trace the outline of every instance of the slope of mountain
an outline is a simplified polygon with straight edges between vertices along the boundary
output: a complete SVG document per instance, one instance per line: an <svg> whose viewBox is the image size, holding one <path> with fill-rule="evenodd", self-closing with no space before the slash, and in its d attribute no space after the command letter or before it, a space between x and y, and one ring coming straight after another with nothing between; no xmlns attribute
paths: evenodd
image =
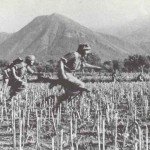
<svg viewBox="0 0 150 150"><path fill-rule="evenodd" d="M7 38L11 36L13 34L2 32L0 34L0 44L4 42Z"/></svg>
<svg viewBox="0 0 150 150"><path fill-rule="evenodd" d="M101 33L101 32L106 34L110 34L114 36L118 37L122 39L129 36L129 35L133 33L133 34L140 30L142 30L146 27L147 28L150 23L150 16L145 16L143 17L137 18L133 20L128 22L124 22L121 24L114 26L112 24L111 28L109 27L108 29L108 27L96 29L94 28L93 30L97 31Z"/></svg>
<svg viewBox="0 0 150 150"><path fill-rule="evenodd" d="M124 49L125 49L129 52L132 51L132 53L139 54L150 55L150 48L149 50L150 44L150 27L149 29L150 23L150 16L146 16L140 19L138 18L130 22L122 24L117 27L113 27L110 29L93 29L96 31L105 33L105 35L109 33L109 38L107 38L107 40L111 40L111 44L115 40L115 45L119 42L120 45L125 46ZM120 38L116 38L117 37L118 37ZM111 36L112 35L114 36ZM117 42L116 40L117 39Z"/></svg>
<svg viewBox="0 0 150 150"><path fill-rule="evenodd" d="M136 23L137 25L137 22L134 22L134 25L133 23L129 25L133 27L132 28L135 26L135 30L124 36L123 39L130 42L131 43L132 43L141 49L147 54L150 55L150 17L148 17L144 19L139 22L138 21L139 25L138 23L138 29L135 25Z"/></svg>
<svg viewBox="0 0 150 150"><path fill-rule="evenodd" d="M109 41L109 42L112 46L112 47L114 46L119 49L119 51L124 53L132 55L133 54L144 54L145 56L146 52L142 51L144 50L138 46L131 43L127 40L121 39L115 36L112 35L102 34L103 33L99 34L108 41Z"/></svg>
<svg viewBox="0 0 150 150"><path fill-rule="evenodd" d="M58 59L59 58L66 53L71 51L75 51L77 48L79 43L85 42L90 44L94 53L96 53L102 60L123 58L130 54L134 52L132 46L129 45L114 37L103 34L98 33L91 30L70 19L58 14L53 14L49 16L40 16L35 18L34 20L17 32L15 33L0 44L0 58L5 58L10 60L15 58L17 56L25 56L29 54L33 54L40 60Z"/></svg>

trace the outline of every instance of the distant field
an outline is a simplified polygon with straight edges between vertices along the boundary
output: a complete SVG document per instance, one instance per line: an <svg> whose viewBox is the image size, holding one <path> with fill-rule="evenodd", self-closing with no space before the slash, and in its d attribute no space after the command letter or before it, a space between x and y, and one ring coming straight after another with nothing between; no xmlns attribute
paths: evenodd
<svg viewBox="0 0 150 150"><path fill-rule="evenodd" d="M0 101L4 104L0 106L0 150L13 150L15 146L16 149L35 150L41 149L42 150L56 149L61 150L127 150L146 150L150 149L150 107L150 82L126 82L98 83L85 83L91 91L90 93L84 93L83 96L78 96L69 103L65 102L61 106L57 114L52 115L51 110L53 103L51 99L49 99L49 105L45 99L48 95L60 95L63 91L59 86L49 89L47 84L37 83L39 84L29 84L28 90L20 95L20 93L16 99L15 97L10 112L6 112L6 108L5 101L8 96L8 93L0 92Z"/></svg>

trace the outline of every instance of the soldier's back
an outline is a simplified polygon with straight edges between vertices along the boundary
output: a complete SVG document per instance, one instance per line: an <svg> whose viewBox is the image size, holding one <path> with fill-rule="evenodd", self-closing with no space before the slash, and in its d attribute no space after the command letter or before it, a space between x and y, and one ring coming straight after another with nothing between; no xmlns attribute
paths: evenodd
<svg viewBox="0 0 150 150"><path fill-rule="evenodd" d="M27 64L24 62L20 62L22 63L19 63L15 65L14 66L15 72L18 77L22 77L27 74Z"/></svg>

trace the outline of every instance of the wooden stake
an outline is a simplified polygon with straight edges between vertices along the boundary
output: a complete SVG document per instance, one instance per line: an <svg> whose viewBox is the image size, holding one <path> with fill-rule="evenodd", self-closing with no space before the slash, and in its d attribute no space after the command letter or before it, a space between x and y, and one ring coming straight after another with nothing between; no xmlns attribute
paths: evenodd
<svg viewBox="0 0 150 150"><path fill-rule="evenodd" d="M37 150L39 146L39 122L38 111L36 110L37 123L37 138L36 142L37 140L36 145Z"/></svg>
<svg viewBox="0 0 150 150"><path fill-rule="evenodd" d="M52 139L52 150L55 150L54 137Z"/></svg>
<svg viewBox="0 0 150 150"><path fill-rule="evenodd" d="M101 145L100 132L101 128L100 123L101 121L100 116L98 111L98 119L97 130L98 134L97 132L98 136L98 144L99 150L101 150Z"/></svg>
<svg viewBox="0 0 150 150"><path fill-rule="evenodd" d="M149 145L148 147L149 141L149 136L148 138L149 131L148 130L148 126L146 124L146 150L149 150Z"/></svg>
<svg viewBox="0 0 150 150"><path fill-rule="evenodd" d="M13 136L13 144L14 150L16 150L16 134L15 121L15 114L14 101L12 97L12 122Z"/></svg>
<svg viewBox="0 0 150 150"><path fill-rule="evenodd" d="M103 150L105 150L105 118L103 118Z"/></svg>
<svg viewBox="0 0 150 150"><path fill-rule="evenodd" d="M60 146L60 150L63 150L63 128L61 131L61 139Z"/></svg>
<svg viewBox="0 0 150 150"><path fill-rule="evenodd" d="M117 143L117 134L118 130L117 132L118 119L118 113L115 114L115 120L116 118L115 123L115 128L116 126L115 133L115 150L119 149L118 148Z"/></svg>

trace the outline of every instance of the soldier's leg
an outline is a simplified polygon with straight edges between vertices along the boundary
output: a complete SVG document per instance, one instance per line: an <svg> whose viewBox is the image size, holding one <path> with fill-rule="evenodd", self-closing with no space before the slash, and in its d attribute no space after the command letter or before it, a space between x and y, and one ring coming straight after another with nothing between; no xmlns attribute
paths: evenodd
<svg viewBox="0 0 150 150"><path fill-rule="evenodd" d="M75 97L84 91L89 91L85 86L84 82L83 82L74 76L70 73L66 73L67 79L67 80L60 79L61 81L61 85L64 86L65 90L65 93L62 95L58 97L57 98L56 103L55 101L54 109L56 109L57 110L60 105L63 101L69 100L69 101L73 99L73 97Z"/></svg>
<svg viewBox="0 0 150 150"><path fill-rule="evenodd" d="M66 93L65 93L61 95L56 98L54 103L53 112L56 110L56 113L59 107L62 102L67 100L69 97L70 96Z"/></svg>
<svg viewBox="0 0 150 150"><path fill-rule="evenodd" d="M70 73L66 73L67 79L64 84L64 86L68 89L76 91L87 91L89 90L85 87L85 83L80 80L76 77L74 76Z"/></svg>
<svg viewBox="0 0 150 150"><path fill-rule="evenodd" d="M8 78L3 78L3 82L1 90L5 93L8 86L9 80Z"/></svg>
<svg viewBox="0 0 150 150"><path fill-rule="evenodd" d="M78 90L74 91L69 89L65 89L65 93L59 96L55 99L54 108L53 106L53 111L56 110L57 111L60 105L63 101L67 101L68 99L68 103L69 102L75 98L77 96L83 93L81 92L83 91L78 91L80 90L76 91Z"/></svg>
<svg viewBox="0 0 150 150"><path fill-rule="evenodd" d="M9 92L9 97L6 101L6 105L9 109L11 106L11 102L13 97L17 95L17 94L13 88L11 86Z"/></svg>
<svg viewBox="0 0 150 150"><path fill-rule="evenodd" d="M12 99L14 97L19 93L25 90L26 86L21 84L13 84L10 86L9 97L6 101L6 104L9 106Z"/></svg>
<svg viewBox="0 0 150 150"><path fill-rule="evenodd" d="M12 100L12 98L16 96L18 93L16 88L12 86L11 85L9 92L9 97L6 101L6 105L9 107L11 107L11 104L10 104Z"/></svg>

